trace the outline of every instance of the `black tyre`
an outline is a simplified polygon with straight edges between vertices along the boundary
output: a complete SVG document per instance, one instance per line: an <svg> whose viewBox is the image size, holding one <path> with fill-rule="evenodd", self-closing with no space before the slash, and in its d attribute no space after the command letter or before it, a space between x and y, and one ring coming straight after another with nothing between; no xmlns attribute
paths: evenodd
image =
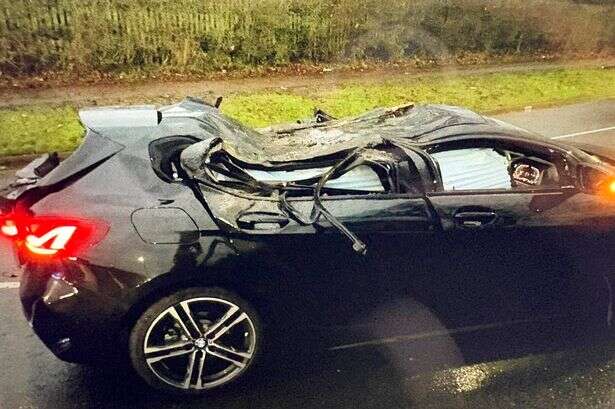
<svg viewBox="0 0 615 409"><path fill-rule="evenodd" d="M187 288L161 299L148 308L137 321L130 334L129 343L129 350L132 366L144 381L156 389L181 394L200 394L210 390L225 387L235 382L249 372L260 352L261 344L261 324L257 314L250 304L231 292L218 288Z"/></svg>

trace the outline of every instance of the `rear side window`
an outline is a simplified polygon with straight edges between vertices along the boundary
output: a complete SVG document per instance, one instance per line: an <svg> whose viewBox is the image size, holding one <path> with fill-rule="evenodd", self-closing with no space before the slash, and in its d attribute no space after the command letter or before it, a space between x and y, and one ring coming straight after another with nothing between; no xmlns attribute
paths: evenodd
<svg viewBox="0 0 615 409"><path fill-rule="evenodd" d="M401 193L420 194L424 192L424 187L417 168L413 162L403 150L394 146L386 146L386 147L363 150L354 161L353 165L349 166L343 173L336 175L326 182L324 192L328 194L397 194Z"/></svg>
<svg viewBox="0 0 615 409"><path fill-rule="evenodd" d="M212 149L212 141L202 141L185 150L181 158L183 166L192 177L208 180L219 185L262 195L270 195L273 191L282 192L289 197L312 197L317 187L322 195L332 196L343 195L362 195L407 193L419 194L424 192L424 186L416 166L403 149L390 145L386 145L360 149L353 152L343 152L334 157L322 157L309 161L305 160L294 163L266 164L261 166L240 161L222 149Z"/></svg>
<svg viewBox="0 0 615 409"><path fill-rule="evenodd" d="M185 148L199 141L197 138L186 136L172 136L158 139L150 143L149 148L149 154L152 167L155 173L162 179L169 182L181 179L185 177L183 169L180 164L180 154Z"/></svg>
<svg viewBox="0 0 615 409"><path fill-rule="evenodd" d="M371 165L360 165L342 174L335 178L330 179L325 185L325 189L342 193L345 191L358 191L367 193L382 192L390 190L389 183L384 184L377 171ZM319 167L317 168L292 170L288 171L270 171L251 169L245 169L246 172L255 179L261 182L288 183L290 182L295 183L306 180L319 178L331 168L329 167Z"/></svg>

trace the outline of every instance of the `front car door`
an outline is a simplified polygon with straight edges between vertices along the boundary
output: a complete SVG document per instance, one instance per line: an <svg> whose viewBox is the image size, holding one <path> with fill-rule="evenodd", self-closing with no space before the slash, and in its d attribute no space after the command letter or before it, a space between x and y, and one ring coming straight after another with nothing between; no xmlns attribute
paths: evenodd
<svg viewBox="0 0 615 409"><path fill-rule="evenodd" d="M574 174L576 167L565 153L535 145L519 145L508 142L487 142L478 140L439 146L429 151L438 167L439 189L427 194L442 223L443 233L441 244L433 253L434 267L439 270L443 285L440 289L447 294L439 306L455 328L500 323L519 323L538 320L550 321L571 316L571 308L578 296L577 267L566 250L568 243L562 228L575 224L569 213L577 190Z"/></svg>

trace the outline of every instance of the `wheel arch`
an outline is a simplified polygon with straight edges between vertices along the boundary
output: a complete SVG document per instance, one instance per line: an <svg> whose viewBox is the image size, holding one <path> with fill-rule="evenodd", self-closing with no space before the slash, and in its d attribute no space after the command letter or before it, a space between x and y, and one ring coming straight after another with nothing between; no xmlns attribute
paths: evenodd
<svg viewBox="0 0 615 409"><path fill-rule="evenodd" d="M266 317L267 299L266 291L252 285L253 283L241 280L236 274L177 274L167 273L146 282L135 289L130 302L130 307L123 316L120 330L123 337L127 337L129 333L139 318L149 307L162 298L170 295L178 291L192 287L216 287L234 293L251 304L261 317Z"/></svg>

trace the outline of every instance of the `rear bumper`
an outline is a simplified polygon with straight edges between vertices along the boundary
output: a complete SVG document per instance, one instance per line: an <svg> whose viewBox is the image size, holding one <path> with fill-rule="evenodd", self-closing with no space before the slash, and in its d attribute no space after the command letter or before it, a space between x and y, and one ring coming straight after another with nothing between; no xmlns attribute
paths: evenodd
<svg viewBox="0 0 615 409"><path fill-rule="evenodd" d="M70 323L60 317L47 307L41 299L37 299L32 307L32 315L29 321L34 331L51 352L62 360L69 362L74 362L79 363L88 362L92 353L91 349L95 345L88 345L79 339L79 332L72 328Z"/></svg>
<svg viewBox="0 0 615 409"><path fill-rule="evenodd" d="M50 272L48 268L30 266L23 271L20 289L20 296L25 317L41 341L60 359L70 362L94 362L116 356L122 342L120 318L123 311L114 303L90 289L70 282L58 271Z"/></svg>

